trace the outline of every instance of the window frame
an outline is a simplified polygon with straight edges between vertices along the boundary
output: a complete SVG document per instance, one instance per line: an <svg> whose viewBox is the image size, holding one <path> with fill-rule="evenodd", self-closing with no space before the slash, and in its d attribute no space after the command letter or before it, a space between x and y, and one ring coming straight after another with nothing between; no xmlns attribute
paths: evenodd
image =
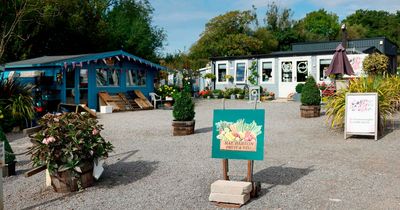
<svg viewBox="0 0 400 210"><path fill-rule="evenodd" d="M260 84L275 84L276 75L275 73L276 69L275 64L275 59L271 58L267 59L260 59L259 62L262 65L259 65ZM263 67L263 63L267 63L265 62L271 62L272 68L271 75L272 79L268 81L263 81L262 76Z"/></svg>
<svg viewBox="0 0 400 210"><path fill-rule="evenodd" d="M321 82L325 80L321 80L321 77L320 72L321 74L320 64L321 60L330 59L332 62L333 56L334 55L325 55L321 56L317 56L317 74L318 78L317 82Z"/></svg>
<svg viewBox="0 0 400 210"><path fill-rule="evenodd" d="M112 88L117 88L121 87L121 83L122 79L121 80L122 74L121 76L122 69L118 68L97 68L95 69L96 83L96 87L99 88L105 88L103 87ZM102 70L100 69L105 69L107 72L106 85L98 85L97 82L97 70ZM118 85L110 85L109 82L109 78L111 75L113 70L117 70L119 72L118 79Z"/></svg>
<svg viewBox="0 0 400 210"><path fill-rule="evenodd" d="M234 83L237 84L245 84L247 80L248 74L248 60L235 60L234 65ZM245 66L244 72L244 76L243 81L238 81L237 78L237 65L240 64L244 64Z"/></svg>
<svg viewBox="0 0 400 210"><path fill-rule="evenodd" d="M219 78L219 65L224 64L226 65L226 75L228 75L229 69L229 62L227 61L218 61L220 62L216 62L215 67L216 84L228 84L229 82L225 77L225 81L221 81L220 83Z"/></svg>

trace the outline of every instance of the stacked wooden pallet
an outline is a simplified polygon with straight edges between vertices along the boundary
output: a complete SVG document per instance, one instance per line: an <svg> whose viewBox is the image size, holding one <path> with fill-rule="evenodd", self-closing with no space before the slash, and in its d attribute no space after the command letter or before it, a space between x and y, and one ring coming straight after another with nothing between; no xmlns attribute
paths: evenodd
<svg viewBox="0 0 400 210"><path fill-rule="evenodd" d="M118 93L115 95L111 95L106 92L100 92L99 95L99 102L100 106L112 106L113 108L113 112L122 111L129 111L145 109L152 109L153 107L152 105L143 94L141 91L137 90L129 92L128 91L128 96L123 93ZM132 95L131 93L133 93L133 97Z"/></svg>

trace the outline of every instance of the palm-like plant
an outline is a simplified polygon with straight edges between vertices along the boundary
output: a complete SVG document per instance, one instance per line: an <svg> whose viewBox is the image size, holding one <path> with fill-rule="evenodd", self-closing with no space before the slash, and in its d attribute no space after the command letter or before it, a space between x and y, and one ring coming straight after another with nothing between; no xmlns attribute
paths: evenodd
<svg viewBox="0 0 400 210"><path fill-rule="evenodd" d="M332 128L337 127L343 127L344 123L345 107L345 103L346 93L357 93L378 92L378 108L380 120L380 125L381 127L385 125L387 117L391 115L397 111L392 104L393 101L400 101L400 77L394 76L368 76L354 79L349 82L349 87L340 90L330 97L326 106L327 110L326 113L330 121L330 125Z"/></svg>

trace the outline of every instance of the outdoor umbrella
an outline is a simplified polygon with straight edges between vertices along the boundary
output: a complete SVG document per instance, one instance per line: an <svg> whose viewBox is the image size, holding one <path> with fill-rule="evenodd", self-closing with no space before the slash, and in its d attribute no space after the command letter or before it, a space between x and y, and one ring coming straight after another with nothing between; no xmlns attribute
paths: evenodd
<svg viewBox="0 0 400 210"><path fill-rule="evenodd" d="M343 44L339 44L335 51L333 58L326 72L326 75L335 74L341 74L354 75L354 72L352 67L349 61L345 51L346 49L341 45Z"/></svg>

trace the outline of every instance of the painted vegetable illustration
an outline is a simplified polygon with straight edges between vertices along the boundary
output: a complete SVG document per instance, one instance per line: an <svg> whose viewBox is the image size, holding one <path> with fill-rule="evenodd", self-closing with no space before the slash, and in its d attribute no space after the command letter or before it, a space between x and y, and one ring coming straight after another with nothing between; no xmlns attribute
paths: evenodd
<svg viewBox="0 0 400 210"><path fill-rule="evenodd" d="M235 142L247 141L248 142L254 142L257 140L257 136L261 133L261 126L257 125L255 121L251 123L245 123L243 119L241 119L235 122L219 121L221 122L216 123L216 128L218 132L217 139L224 141Z"/></svg>

